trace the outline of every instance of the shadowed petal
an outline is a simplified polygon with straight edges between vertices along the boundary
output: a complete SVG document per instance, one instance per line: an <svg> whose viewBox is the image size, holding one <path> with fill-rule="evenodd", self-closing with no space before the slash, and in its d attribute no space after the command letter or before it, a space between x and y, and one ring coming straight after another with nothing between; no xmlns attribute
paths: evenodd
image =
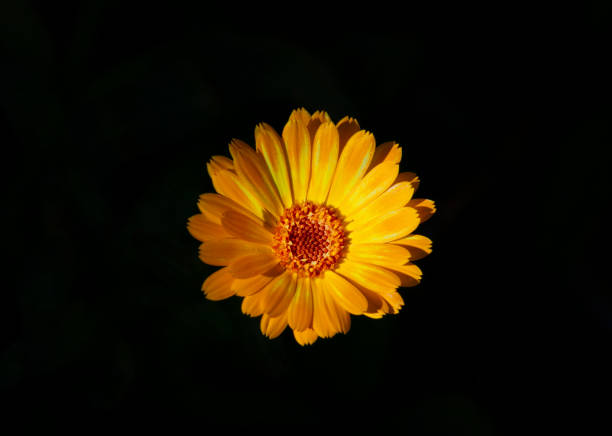
<svg viewBox="0 0 612 436"><path fill-rule="evenodd" d="M269 338L273 339L277 337L284 331L287 326L287 313L283 312L282 314L276 317L272 317L265 313L262 316L260 323L260 327L263 334Z"/></svg>
<svg viewBox="0 0 612 436"><path fill-rule="evenodd" d="M435 204L432 200L426 199L412 199L407 205L415 209L416 209L421 223L426 221L436 212L436 208Z"/></svg>
<svg viewBox="0 0 612 436"><path fill-rule="evenodd" d="M187 228L191 235L199 241L204 242L213 239L219 239L226 238L231 236L222 226L209 220L202 214L198 214L189 218Z"/></svg>
<svg viewBox="0 0 612 436"><path fill-rule="evenodd" d="M278 264L279 261L277 257L274 253L270 252L271 253L256 253L238 258L230 263L228 267L229 272L236 278L245 279L262 274L268 271Z"/></svg>
<svg viewBox="0 0 612 436"><path fill-rule="evenodd" d="M271 252L271 248L267 246L246 241L239 239L222 239L220 240L210 240L200 245L200 249L199 256L202 261L210 265L223 266L229 265L233 261L241 257L251 254L261 253L266 254Z"/></svg>
<svg viewBox="0 0 612 436"><path fill-rule="evenodd" d="M231 287L233 278L226 268L221 268L209 276L204 282L202 286L202 291L204 292L207 299L216 301L228 298L235 294Z"/></svg>
<svg viewBox="0 0 612 436"><path fill-rule="evenodd" d="M432 252L432 240L422 235L413 234L401 239L392 242L392 244L398 244L404 246L409 250L410 254L410 260L418 260L426 256Z"/></svg>
<svg viewBox="0 0 612 436"><path fill-rule="evenodd" d="M302 331L293 330L296 341L302 346L306 345L310 345L314 343L318 339L318 335L314 330L309 328Z"/></svg>
<svg viewBox="0 0 612 436"><path fill-rule="evenodd" d="M272 233L265 228L262 221L254 219L233 210L229 210L222 215L221 222L225 231L234 237L261 244L268 245L272 244Z"/></svg>

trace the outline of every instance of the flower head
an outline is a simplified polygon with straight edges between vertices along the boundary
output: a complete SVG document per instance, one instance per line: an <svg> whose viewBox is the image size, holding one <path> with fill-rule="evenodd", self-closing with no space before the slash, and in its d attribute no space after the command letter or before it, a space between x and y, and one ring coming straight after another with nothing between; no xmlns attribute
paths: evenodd
<svg viewBox="0 0 612 436"><path fill-rule="evenodd" d="M240 140L232 140L229 146L231 157L213 156L207 166L216 193L201 194L198 204L201 213L190 217L187 228L201 242L199 259L208 264L222 267L204 281L202 289L209 300L221 300L235 295L243 298L241 311L251 316L261 316L260 328L268 338L278 337L289 325L297 342L303 345L312 343L319 337L330 337L339 332L346 333L350 327L350 314L379 318L386 314L398 312L404 303L397 287L418 285L422 272L413 262L431 253L431 239L412 233L436 211L432 200L412 198L420 179L413 173L399 171L402 149L393 141L376 146L373 134L361 129L355 119L346 117L335 124L325 112L308 113L305 109L294 110L280 135L266 123L255 128L255 150Z"/></svg>

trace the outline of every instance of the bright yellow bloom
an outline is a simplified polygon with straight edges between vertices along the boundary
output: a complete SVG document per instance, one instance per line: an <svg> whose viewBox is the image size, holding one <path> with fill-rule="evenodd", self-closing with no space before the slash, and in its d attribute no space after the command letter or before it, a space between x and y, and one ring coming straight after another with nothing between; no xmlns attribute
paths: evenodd
<svg viewBox="0 0 612 436"><path fill-rule="evenodd" d="M209 300L220 300L235 295L243 297L242 311L251 316L261 316L261 330L268 338L278 337L288 325L300 345L312 344L318 337L330 337L339 332L346 333L350 327L350 314L379 318L388 313L397 313L404 304L397 287L414 286L420 282L422 271L412 262L431 253L431 240L424 236L413 234L418 225L430 218L436 209L433 200L412 198L420 180L414 173L398 171L402 152L398 144L391 142L376 146L374 136L360 127L355 119L345 117L335 125L324 111L310 115L305 109L294 110L280 135L266 123L255 127L256 151L240 140L234 140L228 145L232 159L215 155L206 166L217 193L201 194L198 204L201 213L189 218L188 230L201 243L199 259L208 264L223 267L205 279L202 289Z"/></svg>

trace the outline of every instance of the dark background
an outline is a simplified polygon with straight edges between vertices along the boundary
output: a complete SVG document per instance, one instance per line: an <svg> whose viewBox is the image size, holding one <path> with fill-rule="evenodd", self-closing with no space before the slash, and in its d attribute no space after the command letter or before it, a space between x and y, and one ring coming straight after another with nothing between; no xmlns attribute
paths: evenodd
<svg viewBox="0 0 612 436"><path fill-rule="evenodd" d="M86 422L89 427L123 418L145 426L196 419L199 433L217 426L279 432L308 428L432 434L498 435L572 428L589 435L609 426L611 377L612 305L604 210L610 198L610 71L607 67L612 9L607 1L571 7L412 6L352 5L333 10L326 4L231 6L220 12L208 5L129 3L117 1L55 2L7 0L0 9L2 59L0 125L4 155L4 251L9 255L2 294L0 388L11 404L5 411L24 425ZM397 140L403 147L402 171L416 171L422 180L417 196L435 199L439 212L418 230L434 240L434 254L418 262L425 274L420 287L401 290L406 304L399 314L378 321L354 316L351 332L301 348L288 331L272 342L261 335L258 321L242 315L238 298L216 303L203 298L200 284L213 269L197 260L197 243L185 230L186 219L197 212L197 195L213 190L204 166L212 154L227 154L227 143L234 137L253 143L253 126L263 120L281 130L292 109L301 107L326 110L335 121L351 114L380 141Z"/></svg>

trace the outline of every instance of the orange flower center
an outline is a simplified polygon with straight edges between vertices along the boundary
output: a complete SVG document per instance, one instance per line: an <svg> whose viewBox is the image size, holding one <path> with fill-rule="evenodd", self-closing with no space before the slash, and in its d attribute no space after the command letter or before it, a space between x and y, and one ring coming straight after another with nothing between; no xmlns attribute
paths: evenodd
<svg viewBox="0 0 612 436"><path fill-rule="evenodd" d="M316 277L326 270L334 267L342 256L344 248L347 242L342 221L333 208L308 202L287 208L280 218L274 233L274 239L273 248L280 260L281 265L288 270L295 272L301 276Z"/></svg>

